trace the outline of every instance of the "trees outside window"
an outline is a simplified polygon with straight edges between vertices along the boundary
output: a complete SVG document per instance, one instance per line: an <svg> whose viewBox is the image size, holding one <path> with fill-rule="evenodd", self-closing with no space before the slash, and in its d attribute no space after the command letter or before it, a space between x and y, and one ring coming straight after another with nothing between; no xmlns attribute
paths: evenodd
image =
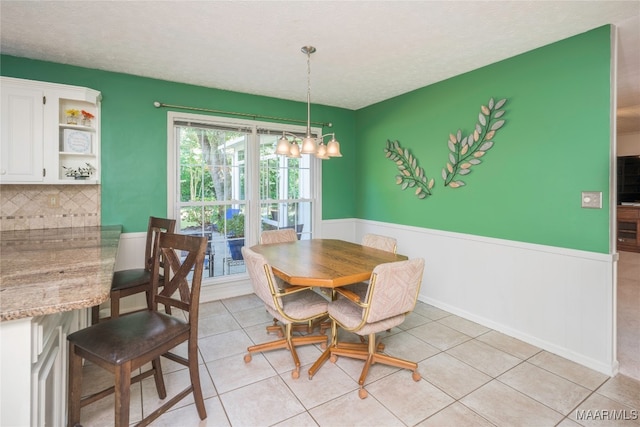
<svg viewBox="0 0 640 427"><path fill-rule="evenodd" d="M311 239L314 227L313 222L318 215L320 204L316 195L318 189L319 161L307 155L294 160L275 154L276 143L283 131L301 133L303 128L250 121L224 119L219 117L174 113L169 114L171 130L168 154L173 176L169 181L169 207L177 221L177 232L206 236L209 241L204 274L211 278L247 273L240 250L243 245L257 245L260 231L283 228L295 228L299 239Z"/></svg>

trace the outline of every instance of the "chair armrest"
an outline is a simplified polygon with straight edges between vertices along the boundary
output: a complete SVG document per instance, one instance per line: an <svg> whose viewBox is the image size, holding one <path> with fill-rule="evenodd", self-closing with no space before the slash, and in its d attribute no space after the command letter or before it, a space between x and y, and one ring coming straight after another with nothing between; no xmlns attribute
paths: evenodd
<svg viewBox="0 0 640 427"><path fill-rule="evenodd" d="M277 292L276 297L280 297L288 295L294 293L298 292L313 289L310 287L292 285L287 287L283 289L278 289Z"/></svg>
<svg viewBox="0 0 640 427"><path fill-rule="evenodd" d="M355 303L361 303L360 297L355 293L349 290L338 287L334 289L337 293L341 295Z"/></svg>

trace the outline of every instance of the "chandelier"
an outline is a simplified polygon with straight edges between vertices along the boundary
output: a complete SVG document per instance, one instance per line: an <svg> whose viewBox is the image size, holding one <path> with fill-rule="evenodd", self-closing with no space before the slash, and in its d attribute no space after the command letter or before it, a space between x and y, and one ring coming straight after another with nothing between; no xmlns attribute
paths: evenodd
<svg viewBox="0 0 640 427"><path fill-rule="evenodd" d="M301 154L313 154L318 158L325 160L331 157L342 157L339 143L335 137L335 133L326 134L319 137L314 137L311 135L310 104L310 94L311 90L310 85L310 57L317 49L312 46L305 46L300 49L307 57L307 120L306 135L303 139L291 133L283 132L282 136L278 141L276 148L276 153L282 155L292 158L300 158ZM325 146L324 142L324 138L331 135L331 138ZM298 145L299 140L301 144Z"/></svg>

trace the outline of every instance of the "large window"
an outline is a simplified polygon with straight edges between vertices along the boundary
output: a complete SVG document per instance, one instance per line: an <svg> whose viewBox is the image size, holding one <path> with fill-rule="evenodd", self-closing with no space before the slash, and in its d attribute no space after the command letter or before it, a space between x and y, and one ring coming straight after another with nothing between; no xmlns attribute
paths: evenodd
<svg viewBox="0 0 640 427"><path fill-rule="evenodd" d="M294 228L299 239L310 239L315 229L314 223L319 217L319 161L312 156L304 155L300 158L292 159L275 154L276 143L283 131L299 134L304 132L304 128L269 123L169 112L169 171L169 211L177 221L176 229L181 233L206 236L209 242L205 262L205 279L246 273L240 247L257 244L261 230Z"/></svg>

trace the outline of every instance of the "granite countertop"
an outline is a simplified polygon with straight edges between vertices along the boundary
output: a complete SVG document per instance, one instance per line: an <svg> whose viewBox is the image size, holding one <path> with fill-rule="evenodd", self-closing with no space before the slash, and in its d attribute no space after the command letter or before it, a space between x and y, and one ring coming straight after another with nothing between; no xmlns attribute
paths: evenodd
<svg viewBox="0 0 640 427"><path fill-rule="evenodd" d="M5 321L78 309L94 306L108 299L122 226L99 226L95 227L62 228L0 232L0 321Z"/></svg>

